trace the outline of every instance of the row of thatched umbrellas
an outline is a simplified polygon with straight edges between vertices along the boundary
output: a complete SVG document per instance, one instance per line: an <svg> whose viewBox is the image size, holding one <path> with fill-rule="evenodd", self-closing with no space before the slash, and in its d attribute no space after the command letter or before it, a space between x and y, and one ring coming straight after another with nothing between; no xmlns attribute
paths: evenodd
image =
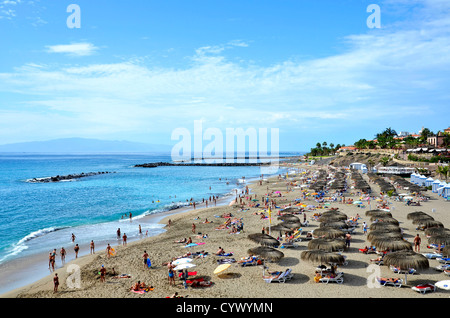
<svg viewBox="0 0 450 318"><path fill-rule="evenodd" d="M424 255L417 253L412 250L412 244L404 239L402 231L397 220L392 217L391 213L381 210L371 210L366 212L366 216L370 216L372 222L377 221L371 224L367 236L367 240L378 249L384 251L388 251L383 258L383 263L388 266L392 265L401 270L405 271L405 284L407 281L407 274L409 269L413 268L416 270L420 270L429 268L429 261Z"/></svg>
<svg viewBox="0 0 450 318"><path fill-rule="evenodd" d="M429 268L429 262L427 258L421 254L415 253L412 249L412 244L403 239L402 231L397 220L393 218L390 212L379 210L371 210L366 212L366 216L370 216L372 222L376 220L376 222L371 224L367 238L378 250L389 250L390 252L386 254L383 260L384 264L388 266L392 265L407 273L410 268L418 270ZM346 234L341 230L333 227L325 226L321 226L313 231L314 238L308 244L308 250L301 253L301 259L307 261L323 264L331 263L341 265L345 262L344 256L335 252L345 248L345 242L343 238ZM443 251L444 255L450 255L450 249L448 245L450 242L450 230L445 228L437 223L429 223L433 221L432 217L422 212L415 212L408 214L407 218L418 224L422 224L426 221L428 226L424 233L429 236L429 242L439 244L447 244ZM250 255L258 255L265 260L274 261L279 261L284 257L284 253L276 249L280 244L278 240L269 235L261 233L255 233L248 236L249 239L260 244L260 246L247 250ZM280 228L284 226L283 230L294 230L293 226L285 224L295 224L299 219L292 215L286 215L279 218L284 221L279 224ZM338 218L342 219L346 215L338 211L331 210L323 213L319 219L321 224L326 224L327 218ZM407 278L405 273L405 284ZM435 224L431 227L429 224Z"/></svg>
<svg viewBox="0 0 450 318"><path fill-rule="evenodd" d="M383 178L378 175L374 173L369 173L367 174L370 180L379 186L381 191L386 193L389 191L393 191L395 194L396 190L395 187L389 182L385 181Z"/></svg>
<svg viewBox="0 0 450 318"><path fill-rule="evenodd" d="M394 175L389 178L392 180L393 180L394 184L398 184L400 186L404 188L409 188L407 189L411 192L419 192L423 190L423 188L422 187L418 185L408 181L401 177L396 175Z"/></svg>
<svg viewBox="0 0 450 318"><path fill-rule="evenodd" d="M371 192L371 189L369 184L365 181L360 173L353 171L351 174L351 179L353 180L355 189L358 189L364 192Z"/></svg>
<svg viewBox="0 0 450 318"><path fill-rule="evenodd" d="M345 257L333 251L345 249L345 243L341 238L345 236L344 232L338 229L331 227L322 227L314 230L314 237L308 244L308 250L301 253L301 259L320 264L320 265L330 263L341 265L345 262ZM280 244L278 240L270 235L262 233L256 233L247 235L250 240L261 245L248 250L248 255L259 255L262 259L276 262L280 260L284 257L284 253L276 249ZM272 227L272 229L283 231L293 231L301 226L299 219L294 215L284 215L277 218L284 221ZM327 217L334 217L340 215L342 220L342 215L346 216L340 212L330 210L322 214L322 222Z"/></svg>
<svg viewBox="0 0 450 318"><path fill-rule="evenodd" d="M444 227L444 226L441 222L434 220L434 218L421 210L416 212L412 212L407 215L407 219L412 221L413 224L417 224L419 228L424 228L425 234L428 238L428 244L438 244L438 250L440 250L441 245L445 245L445 247L448 247L450 243L450 230ZM448 248L445 251L445 255L449 255Z"/></svg>

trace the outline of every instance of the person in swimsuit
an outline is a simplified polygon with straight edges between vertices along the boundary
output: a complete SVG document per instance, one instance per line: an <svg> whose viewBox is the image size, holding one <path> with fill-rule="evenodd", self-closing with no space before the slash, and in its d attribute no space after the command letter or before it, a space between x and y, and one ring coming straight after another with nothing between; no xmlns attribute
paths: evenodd
<svg viewBox="0 0 450 318"><path fill-rule="evenodd" d="M58 289L59 284L59 280L58 275L56 272L55 275L53 279L54 285L54 293L56 293Z"/></svg>
<svg viewBox="0 0 450 318"><path fill-rule="evenodd" d="M142 255L144 262L144 268L145 268L149 267L147 265L147 261L149 256L147 252L144 250L144 254Z"/></svg>
<svg viewBox="0 0 450 318"><path fill-rule="evenodd" d="M100 270L100 278L101 282L105 282L106 269L105 268L103 264L102 267Z"/></svg>
<svg viewBox="0 0 450 318"><path fill-rule="evenodd" d="M90 247L90 252L91 254L95 254L95 245L93 241L94 240L91 240Z"/></svg>
<svg viewBox="0 0 450 318"><path fill-rule="evenodd" d="M63 265L65 262L65 258L66 252L63 246L60 251L61 259Z"/></svg>
<svg viewBox="0 0 450 318"><path fill-rule="evenodd" d="M76 246L74 248L75 253L75 257L77 258L79 250L79 246L77 243Z"/></svg>

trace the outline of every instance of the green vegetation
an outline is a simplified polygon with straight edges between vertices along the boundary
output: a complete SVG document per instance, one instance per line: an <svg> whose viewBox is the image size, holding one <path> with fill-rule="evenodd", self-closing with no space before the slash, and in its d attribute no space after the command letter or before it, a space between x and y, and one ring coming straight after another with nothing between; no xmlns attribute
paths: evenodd
<svg viewBox="0 0 450 318"><path fill-rule="evenodd" d="M336 146L332 143L330 143L328 148L328 143L325 141L321 143L319 142L317 143L315 148L311 148L310 152L308 153L308 157L318 157L329 156L333 156L338 149L345 146L346 145L342 145L338 144Z"/></svg>

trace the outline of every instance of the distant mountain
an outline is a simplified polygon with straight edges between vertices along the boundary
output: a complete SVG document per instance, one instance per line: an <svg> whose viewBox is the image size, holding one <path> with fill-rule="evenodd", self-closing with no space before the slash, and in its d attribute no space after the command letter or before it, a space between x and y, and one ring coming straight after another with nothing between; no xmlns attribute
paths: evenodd
<svg viewBox="0 0 450 318"><path fill-rule="evenodd" d="M149 144L136 142L112 140L104 140L81 138L62 138L64 139L59 139L44 141L25 142L0 145L0 152L11 152L18 153L22 152L41 153L133 153L156 152L166 152L171 150L173 146L167 145Z"/></svg>

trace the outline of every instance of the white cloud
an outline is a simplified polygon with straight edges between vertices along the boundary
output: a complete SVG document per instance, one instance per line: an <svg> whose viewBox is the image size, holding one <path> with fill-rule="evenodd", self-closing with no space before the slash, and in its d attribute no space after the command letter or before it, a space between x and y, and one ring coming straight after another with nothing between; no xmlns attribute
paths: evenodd
<svg viewBox="0 0 450 318"><path fill-rule="evenodd" d="M67 54L71 56L88 56L94 54L98 49L99 48L90 43L84 42L80 43L66 44L60 45L56 45L46 46L47 50L47 52L52 53L58 53Z"/></svg>
<svg viewBox="0 0 450 318"><path fill-rule="evenodd" d="M74 135L93 133L102 134L122 132L166 132L169 136L172 129L179 127L191 127L194 120L204 119L207 126L216 128L256 126L298 131L313 129L308 133L318 133L330 127L348 128L360 123L364 128L379 124L383 130L387 121L393 127L403 119L420 118L417 125L425 118L442 119L437 115L448 109L449 100L450 36L444 17L439 15L439 19L428 18L409 23L409 28L387 26L379 30L371 30L364 34L351 35L345 38L346 51L337 55L304 61L286 61L269 66L231 62L224 55L225 50L248 45L242 41L232 41L222 45L211 45L198 48L184 68L156 68L139 60L118 63L63 66L53 66L29 63L10 73L0 73L0 90L28 96L27 101L16 105L34 115L21 117L20 112L8 115L8 121L3 122L4 129L15 124L14 117L23 125L26 118L42 118L43 123L48 123L48 113L68 124L64 128L62 123L43 127L50 130L72 131ZM98 50L92 43L79 43L48 47L50 52L86 56Z"/></svg>

